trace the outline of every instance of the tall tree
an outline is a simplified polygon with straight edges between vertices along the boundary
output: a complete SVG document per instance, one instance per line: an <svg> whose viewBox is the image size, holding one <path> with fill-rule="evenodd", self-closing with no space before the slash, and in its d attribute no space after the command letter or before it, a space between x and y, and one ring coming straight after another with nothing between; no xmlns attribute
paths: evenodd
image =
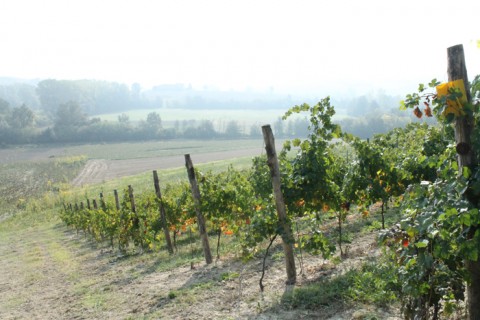
<svg viewBox="0 0 480 320"><path fill-rule="evenodd" d="M23 105L17 108L13 108L11 114L9 118L9 123L13 128L20 129L25 129L32 126L34 121L34 114L32 110L28 108L24 103Z"/></svg>

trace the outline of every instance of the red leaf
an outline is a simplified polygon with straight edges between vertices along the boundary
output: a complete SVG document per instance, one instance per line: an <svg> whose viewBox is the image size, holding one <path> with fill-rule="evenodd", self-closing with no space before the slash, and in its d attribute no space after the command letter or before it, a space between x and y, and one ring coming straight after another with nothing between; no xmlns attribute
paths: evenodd
<svg viewBox="0 0 480 320"><path fill-rule="evenodd" d="M413 111L415 116L418 118L421 118L423 114L417 106Z"/></svg>

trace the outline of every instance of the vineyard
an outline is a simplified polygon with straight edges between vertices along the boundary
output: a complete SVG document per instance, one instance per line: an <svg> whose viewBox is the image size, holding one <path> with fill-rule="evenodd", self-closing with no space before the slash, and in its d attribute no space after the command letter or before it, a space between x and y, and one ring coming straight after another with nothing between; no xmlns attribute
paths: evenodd
<svg viewBox="0 0 480 320"><path fill-rule="evenodd" d="M335 319L336 314L355 319L399 318L416 319L479 319L476 301L480 297L479 226L480 172L476 164L480 146L478 122L480 115L480 75L471 82L465 81L464 89L450 85L442 95L437 89L443 85L435 80L406 96L401 108L412 109L417 118L434 117L439 121L435 126L419 121L364 141L343 131L332 120L335 111L328 97L313 105L304 104L292 107L283 117L284 121L299 113L309 120L309 133L306 138L287 141L277 154L269 125L263 127L266 152L253 158L249 169L237 169L232 166L223 171L200 170L194 166L195 155L185 155L185 179L163 179L155 169L149 179L150 187L137 192L134 184L111 190L84 189L80 192L58 188L57 207L64 234L84 257L97 253L105 267L96 270L104 276L111 267L110 281L87 283L75 278L73 269L84 273L84 267L68 265L62 273L80 283L81 290L94 290L87 308L71 310L81 318L119 318L223 319L227 318L290 319ZM121 308L131 300L138 304L132 311ZM75 159L74 164L84 164L86 159ZM18 239L19 235L8 233L8 237ZM467 121L468 131L463 128L462 121ZM120 291L124 296L109 291L114 289ZM68 316L69 310L62 310L63 316ZM29 251L24 246L17 251Z"/></svg>

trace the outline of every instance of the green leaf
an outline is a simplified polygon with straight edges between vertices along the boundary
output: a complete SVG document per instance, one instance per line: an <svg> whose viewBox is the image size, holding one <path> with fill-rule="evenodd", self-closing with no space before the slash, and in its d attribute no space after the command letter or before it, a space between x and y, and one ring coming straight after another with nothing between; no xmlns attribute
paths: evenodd
<svg viewBox="0 0 480 320"><path fill-rule="evenodd" d="M472 172L470 168L465 166L462 169L462 173L464 178L467 179L471 176Z"/></svg>
<svg viewBox="0 0 480 320"><path fill-rule="evenodd" d="M440 84L439 80L438 82L437 79L432 79L432 81L428 84L430 88L433 88Z"/></svg>
<svg viewBox="0 0 480 320"><path fill-rule="evenodd" d="M471 225L471 218L470 214L466 213L464 213L461 215L461 219L462 223L463 224L468 227L472 226Z"/></svg>
<svg viewBox="0 0 480 320"><path fill-rule="evenodd" d="M416 243L415 244L416 247L419 248L424 248L428 246L429 242L430 241L426 239L422 239L422 240Z"/></svg>

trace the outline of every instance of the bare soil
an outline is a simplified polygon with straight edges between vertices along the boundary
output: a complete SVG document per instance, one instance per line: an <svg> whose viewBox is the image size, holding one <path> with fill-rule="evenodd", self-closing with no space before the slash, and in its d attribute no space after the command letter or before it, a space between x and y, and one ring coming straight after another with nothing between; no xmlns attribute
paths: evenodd
<svg viewBox="0 0 480 320"><path fill-rule="evenodd" d="M139 174L148 171L154 170L175 168L184 166L185 160L182 154L177 156L146 158L119 160L115 160L93 159L88 161L85 167L80 173L72 182L72 186L80 186L90 184L100 183L122 177ZM257 156L262 154L262 148L251 148L247 149L242 149L218 152L200 153L191 156L195 164L205 163L242 157Z"/></svg>

